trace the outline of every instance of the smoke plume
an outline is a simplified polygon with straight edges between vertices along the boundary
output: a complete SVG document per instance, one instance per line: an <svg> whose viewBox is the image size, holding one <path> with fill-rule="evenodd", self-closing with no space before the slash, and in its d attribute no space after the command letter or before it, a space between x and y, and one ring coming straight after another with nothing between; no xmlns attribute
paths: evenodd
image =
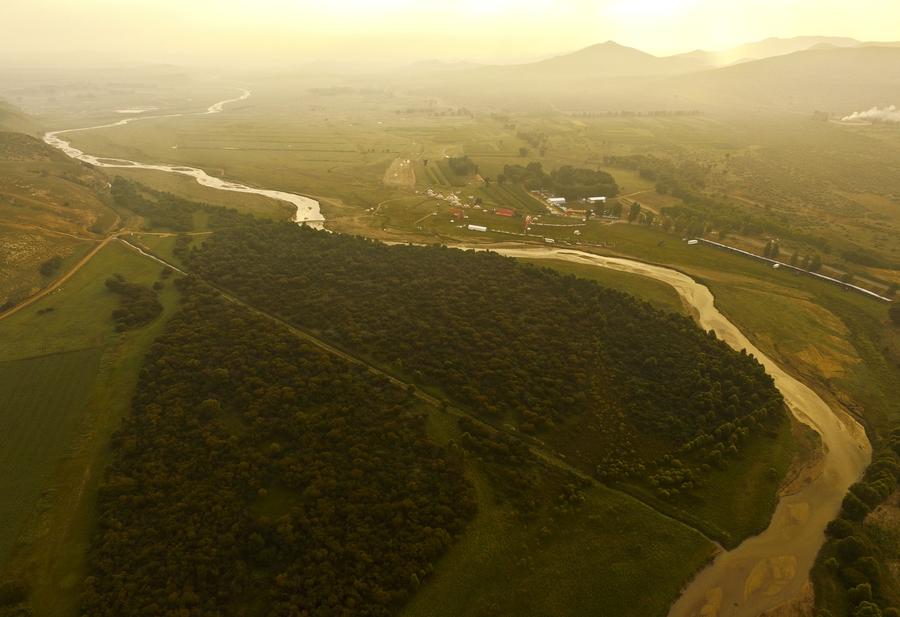
<svg viewBox="0 0 900 617"><path fill-rule="evenodd" d="M883 108L873 107L866 111L858 111L844 117L842 121L862 121L883 122L900 123L900 108L894 105Z"/></svg>

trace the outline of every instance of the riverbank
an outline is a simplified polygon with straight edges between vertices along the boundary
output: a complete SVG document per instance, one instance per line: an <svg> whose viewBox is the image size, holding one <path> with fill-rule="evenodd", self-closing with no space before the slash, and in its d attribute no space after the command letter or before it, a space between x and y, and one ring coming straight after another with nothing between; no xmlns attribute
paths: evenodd
<svg viewBox="0 0 900 617"><path fill-rule="evenodd" d="M43 138L44 142L72 158L97 167L106 168L121 168L159 171L191 177L200 185L218 190L258 195L268 198L289 203L295 207L294 223L305 224L318 229L323 229L325 220L320 210L319 202L306 196L275 190L258 188L212 176L202 169L181 165L148 164L124 159L103 157L87 154L59 136L65 134L123 126L132 122L184 116L186 114L169 114L154 116L144 116L129 118L112 123L88 127L47 132ZM248 90L244 90L240 97L223 100L213 104L205 111L195 115L208 115L221 113L226 105L248 99L252 93Z"/></svg>
<svg viewBox="0 0 900 617"><path fill-rule="evenodd" d="M860 477L871 457L871 448L862 426L842 410L833 410L810 388L796 380L756 347L740 330L719 312L709 289L677 270L620 258L601 256L569 249L533 248L491 248L496 252L511 257L535 259L556 259L597 266L645 276L670 284L693 310L698 324L705 329L710 330L736 350L745 350L757 358L773 378L795 417L820 434L824 449L821 474L811 482L781 499L769 526L763 533L747 540L733 550L721 553L709 567L699 573L672 607L669 617L692 617L696 615L718 615L722 606L731 608L729 615L752 617L802 597L813 564L824 539L824 528L836 515L847 489Z"/></svg>

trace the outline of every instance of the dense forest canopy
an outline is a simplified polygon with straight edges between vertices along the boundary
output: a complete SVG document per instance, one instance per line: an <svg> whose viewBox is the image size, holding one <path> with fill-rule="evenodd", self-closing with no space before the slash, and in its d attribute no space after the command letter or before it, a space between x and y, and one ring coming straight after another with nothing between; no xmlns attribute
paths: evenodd
<svg viewBox="0 0 900 617"><path fill-rule="evenodd" d="M451 400L489 422L512 424L525 433L538 433L594 470L603 478L633 478L652 483L663 496L692 488L709 465L723 466L757 428L783 416L783 403L769 376L752 357L736 353L685 317L661 312L626 295L574 277L527 266L489 252L460 251L443 247L388 246L360 238L334 235L285 224L261 222L219 232L190 254L190 267L201 276L349 350L370 358L424 386L438 387ZM581 437L576 446L562 436L575 430Z"/></svg>
<svg viewBox="0 0 900 617"><path fill-rule="evenodd" d="M592 196L601 196L612 197L618 195L619 189L613 177L604 171L582 168L578 168L568 165L564 165L548 174L544 171L541 162L531 162L527 166L515 165L505 165L503 173L498 177L499 181L504 182L508 181L523 185L527 190L547 190L571 200L581 199Z"/></svg>
<svg viewBox="0 0 900 617"><path fill-rule="evenodd" d="M100 493L98 523L91 546L82 614L91 616L154 615L308 615L391 615L425 577L475 511L471 490L463 478L461 458L426 438L423 414L417 410L407 392L379 376L318 350L266 319L223 299L197 280L181 278L182 306L145 359L131 413L113 440L113 459Z"/></svg>
<svg viewBox="0 0 900 617"><path fill-rule="evenodd" d="M146 220L149 227L185 232L195 230L195 214L202 213L208 216L207 226L211 228L219 228L243 223L253 219L250 215L240 213L234 209L188 200L170 193L152 189L142 184L128 180L122 177L117 177L112 181L111 192L114 202L117 206L131 210Z"/></svg>

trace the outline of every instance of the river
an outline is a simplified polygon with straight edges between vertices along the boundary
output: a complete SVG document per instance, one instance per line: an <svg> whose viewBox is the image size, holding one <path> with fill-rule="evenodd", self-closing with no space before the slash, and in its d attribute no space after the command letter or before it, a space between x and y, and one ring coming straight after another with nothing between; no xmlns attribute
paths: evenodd
<svg viewBox="0 0 900 617"><path fill-rule="evenodd" d="M710 330L736 350L745 349L756 357L772 377L794 416L821 435L824 453L821 474L795 492L780 499L768 528L729 551L724 551L692 580L670 610L669 617L754 617L801 597L816 556L824 540L825 525L836 516L848 487L860 477L871 457L871 448L862 426L842 410L832 409L812 390L791 376L753 345L740 330L719 312L709 289L677 270L621 258L601 256L569 249L568 248L492 248L495 252L512 257L557 259L638 274L669 284L692 309L699 325L706 330ZM204 170L191 167L141 163L86 154L58 136L63 134L124 125L136 121L185 115L172 114L159 116L141 116L99 126L50 132L44 136L44 141L75 159L97 166L154 170L191 176L202 185L221 190L256 194L293 204L297 208L294 221L322 229L324 221L317 201L301 195L266 189L259 189L209 176ZM196 115L221 113L227 104L247 99L251 91L244 90L240 97L218 102Z"/></svg>
<svg viewBox="0 0 900 617"><path fill-rule="evenodd" d="M316 200L301 195L269 189L261 189L226 180L210 175L202 169L181 165L149 164L123 159L103 157L87 154L59 136L65 134L122 126L133 122L193 115L209 115L221 113L226 105L248 99L252 93L248 90L242 90L241 96L216 102L204 111L186 114L170 114L132 117L108 124L49 132L44 135L45 143L60 150L72 158L99 167L140 169L180 174L194 178L201 185L219 190L259 195L291 204L295 207L294 222L321 229L324 223L319 204Z"/></svg>
<svg viewBox="0 0 900 617"><path fill-rule="evenodd" d="M797 491L780 499L768 528L760 534L746 540L733 550L721 552L712 563L694 578L671 608L668 617L754 617L801 597L816 556L824 540L824 528L835 516L850 485L860 478L871 457L871 448L862 426L843 410L830 408L814 391L790 375L752 344L739 329L719 312L709 289L677 270L621 258L601 256L575 250L542 247L537 249L495 248L491 250L510 257L555 259L601 267L646 276L671 285L693 310L695 318L703 329L712 330L735 350L745 349L757 358L771 376L794 416L820 434L823 443L824 457L820 475Z"/></svg>

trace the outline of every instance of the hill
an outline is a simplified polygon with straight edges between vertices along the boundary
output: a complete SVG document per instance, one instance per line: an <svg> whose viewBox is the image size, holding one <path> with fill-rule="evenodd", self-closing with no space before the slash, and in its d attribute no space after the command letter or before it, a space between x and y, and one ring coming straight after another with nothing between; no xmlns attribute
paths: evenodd
<svg viewBox="0 0 900 617"><path fill-rule="evenodd" d="M531 64L458 71L450 75L414 78L419 90L439 94L469 105L489 105L523 109L553 109L565 111L638 111L671 110L795 112L809 113L815 110L846 112L893 104L900 100L900 48L891 46L838 47L820 40L813 49L717 68L702 68L710 59L698 51L679 58L661 58L612 43L606 43L570 54ZM769 50L779 49L774 43Z"/></svg>
<svg viewBox="0 0 900 617"><path fill-rule="evenodd" d="M895 103L900 97L900 48L865 46L852 48L819 48L713 70L668 80L658 84L660 91L667 92L671 100L680 100L700 108L773 110L810 112L814 110L848 111Z"/></svg>
<svg viewBox="0 0 900 617"><path fill-rule="evenodd" d="M860 41L851 38L843 37L809 36L799 36L788 38L779 38L775 37L741 45L726 50L714 51L697 50L684 54L680 54L672 57L702 62L709 67L720 67L743 62L768 58L817 48L844 47L853 47L861 45Z"/></svg>
<svg viewBox="0 0 900 617"><path fill-rule="evenodd" d="M661 58L639 50L621 45L613 41L608 41L567 54L533 63L512 66L507 69L523 76L570 76L582 78L587 77L625 77L671 75L685 73L702 69L703 65L695 59L687 57L675 57Z"/></svg>
<svg viewBox="0 0 900 617"><path fill-rule="evenodd" d="M31 135L36 135L40 134L40 129L36 121L16 107L0 99L0 131L25 133Z"/></svg>

